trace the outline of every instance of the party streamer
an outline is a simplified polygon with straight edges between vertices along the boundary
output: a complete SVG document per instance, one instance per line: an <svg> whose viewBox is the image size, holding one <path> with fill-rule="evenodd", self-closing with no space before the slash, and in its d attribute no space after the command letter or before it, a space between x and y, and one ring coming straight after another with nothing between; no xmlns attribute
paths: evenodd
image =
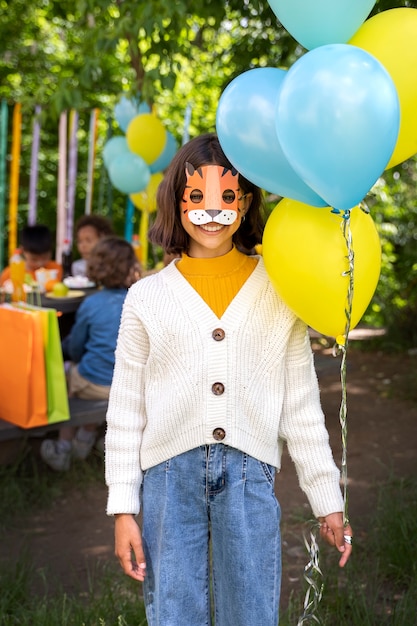
<svg viewBox="0 0 417 626"><path fill-rule="evenodd" d="M99 109L95 108L91 113L90 119L89 140L88 168L87 177L87 188L85 208L85 213L90 214L92 210L93 184L94 180L94 166L96 149L97 131Z"/></svg>
<svg viewBox="0 0 417 626"><path fill-rule="evenodd" d="M62 258L64 240L66 239L66 173L67 151L67 112L63 111L60 116L59 124L58 169L57 207L56 249L56 261L60 263Z"/></svg>
<svg viewBox="0 0 417 626"><path fill-rule="evenodd" d="M147 270L148 248L148 240L149 218L149 213L146 209L141 212L139 239L141 243L142 253L142 264L143 270Z"/></svg>
<svg viewBox="0 0 417 626"><path fill-rule="evenodd" d="M341 478L343 489L343 496L344 504L343 519L345 527L349 522L348 513L348 487L347 464L347 409L346 364L349 331L350 331L354 281L354 254L352 242L352 235L350 225L350 210L342 211L332 209L333 213L341 214L342 218L341 227L342 233L345 240L347 251L348 269L341 275L349 278L345 310L346 323L344 335L337 337L333 352L334 357L342 353L340 369L340 374L342 397L339 412L339 419L341 427L342 453L341 466ZM310 559L304 570L304 577L307 584L307 589L304 601L304 610L298 621L296 626L303 626L313 621L320 624L320 621L316 614L323 592L323 576L319 561L319 548L316 535L320 525L314 520L310 534L310 542L305 538L305 543Z"/></svg>
<svg viewBox="0 0 417 626"><path fill-rule="evenodd" d="M129 242L131 242L133 237L133 224L134 214L135 208L133 203L128 196L126 204L126 212L125 221L124 238Z"/></svg>
<svg viewBox="0 0 417 626"><path fill-rule="evenodd" d="M35 114L33 124L33 137L31 155L30 180L29 191L29 200L28 223L30 225L35 225L37 218L37 198L38 176L38 164L40 141L40 120L41 108L38 104L35 108Z"/></svg>
<svg viewBox="0 0 417 626"><path fill-rule="evenodd" d="M188 103L186 109L184 119L183 134L182 141L182 145L183 145L189 141L189 129L191 121L192 111L192 107L190 103Z"/></svg>
<svg viewBox="0 0 417 626"><path fill-rule="evenodd" d="M77 141L78 119L78 112L73 109L70 111L69 126L69 142L68 165L68 178L67 195L66 218L66 231L65 238L69 241L72 247L73 235L75 199L77 168Z"/></svg>
<svg viewBox="0 0 417 626"><path fill-rule="evenodd" d="M6 167L7 145L8 112L8 106L6 100L2 100L0 112L0 269L4 268L4 243L5 221L6 191Z"/></svg>
<svg viewBox="0 0 417 626"><path fill-rule="evenodd" d="M10 173L9 215L9 257L11 257L17 246L17 222L18 200L19 176L21 141L21 122L22 120L20 103L16 103L14 107L13 114L12 141L11 166Z"/></svg>

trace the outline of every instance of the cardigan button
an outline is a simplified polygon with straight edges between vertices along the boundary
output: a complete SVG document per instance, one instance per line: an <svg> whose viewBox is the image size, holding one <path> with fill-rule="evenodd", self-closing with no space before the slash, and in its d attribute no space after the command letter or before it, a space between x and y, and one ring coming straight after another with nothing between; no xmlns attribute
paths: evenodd
<svg viewBox="0 0 417 626"><path fill-rule="evenodd" d="M217 441L221 441L225 439L226 433L224 429L220 428L217 428L213 430L213 438Z"/></svg>
<svg viewBox="0 0 417 626"><path fill-rule="evenodd" d="M213 384L211 389L213 394L216 395L221 395L223 394L225 389L224 385L220 382L217 382Z"/></svg>
<svg viewBox="0 0 417 626"><path fill-rule="evenodd" d="M222 341L225 337L225 332L224 330L220 328L216 328L212 333L212 336L215 341Z"/></svg>

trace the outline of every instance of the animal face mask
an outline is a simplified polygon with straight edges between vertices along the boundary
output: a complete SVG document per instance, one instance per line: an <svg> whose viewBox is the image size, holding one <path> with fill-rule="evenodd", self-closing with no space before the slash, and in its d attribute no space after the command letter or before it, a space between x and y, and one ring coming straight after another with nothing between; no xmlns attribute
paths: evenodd
<svg viewBox="0 0 417 626"><path fill-rule="evenodd" d="M191 223L198 225L202 225L212 222L224 225L231 225L236 221L239 211L239 196L238 171L215 165L210 165L197 168L187 162L185 169L187 180L181 204L181 209Z"/></svg>

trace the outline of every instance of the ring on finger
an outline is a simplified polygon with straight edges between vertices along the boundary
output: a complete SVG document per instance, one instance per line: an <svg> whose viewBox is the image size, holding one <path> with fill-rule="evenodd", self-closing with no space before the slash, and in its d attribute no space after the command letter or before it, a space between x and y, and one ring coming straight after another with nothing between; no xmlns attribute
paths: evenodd
<svg viewBox="0 0 417 626"><path fill-rule="evenodd" d="M353 537L350 535L344 535L344 540L348 545L352 545L353 541Z"/></svg>

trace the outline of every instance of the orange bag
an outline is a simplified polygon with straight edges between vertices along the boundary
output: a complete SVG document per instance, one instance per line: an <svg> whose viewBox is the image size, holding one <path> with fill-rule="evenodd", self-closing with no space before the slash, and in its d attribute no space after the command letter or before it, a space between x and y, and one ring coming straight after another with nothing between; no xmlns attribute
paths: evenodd
<svg viewBox="0 0 417 626"><path fill-rule="evenodd" d="M23 428L30 428L47 424L48 420L47 389L45 371L44 340L42 316L41 312L21 309L5 305L0 307L0 418Z"/></svg>

